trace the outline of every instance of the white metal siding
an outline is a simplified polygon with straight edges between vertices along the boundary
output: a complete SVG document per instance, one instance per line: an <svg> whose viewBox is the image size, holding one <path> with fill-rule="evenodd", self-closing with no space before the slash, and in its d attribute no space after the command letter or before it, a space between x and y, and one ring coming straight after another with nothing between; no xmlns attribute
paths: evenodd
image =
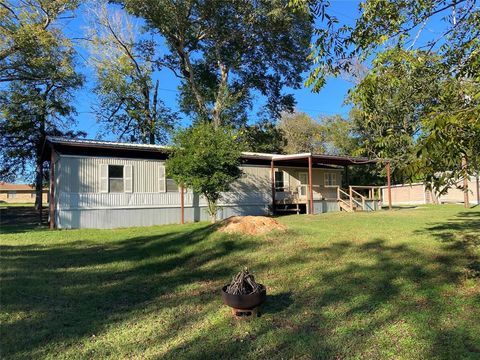
<svg viewBox="0 0 480 360"><path fill-rule="evenodd" d="M176 223L180 222L180 192L165 192L165 175L164 162L159 160L124 159L114 158L69 156L61 155L58 162L55 175L57 208L56 215L58 226L62 228L110 228L124 226L140 226L160 224ZM232 185L232 191L223 194L218 204L223 207L218 217L229 216L235 214L263 214L267 212L270 201L270 171L269 167L243 166L244 175ZM106 165L124 165L126 170L124 173L126 184L124 193L110 193L101 191L101 178L108 177L108 171L102 173L102 168L109 170ZM188 190L184 196L186 221L208 220L205 198ZM128 192L131 185L132 192Z"/></svg>
<svg viewBox="0 0 480 360"><path fill-rule="evenodd" d="M132 166L133 172L133 192L140 193L158 192L158 178L159 168L164 166L164 162L152 160L123 159L113 158L68 156L61 155L57 174L59 185L59 191L67 193L100 193L100 180L101 176L100 172L101 164Z"/></svg>

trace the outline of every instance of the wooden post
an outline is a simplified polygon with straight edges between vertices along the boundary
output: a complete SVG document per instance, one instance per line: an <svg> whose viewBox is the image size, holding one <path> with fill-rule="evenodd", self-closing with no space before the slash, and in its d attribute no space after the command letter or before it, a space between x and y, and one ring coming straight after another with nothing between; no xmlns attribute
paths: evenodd
<svg viewBox="0 0 480 360"><path fill-rule="evenodd" d="M180 187L181 196L180 194L181 210L181 224L184 224L185 220L184 215L184 188L182 184Z"/></svg>
<svg viewBox="0 0 480 360"><path fill-rule="evenodd" d="M353 187L349 186L349 191L350 207L352 211L353 209L353 199L352 188Z"/></svg>
<svg viewBox="0 0 480 360"><path fill-rule="evenodd" d="M274 162L272 158L271 163L271 182L272 200L272 214L275 215L275 179L274 166Z"/></svg>
<svg viewBox="0 0 480 360"><path fill-rule="evenodd" d="M478 170L477 171L476 180L476 184L477 200L477 206L479 206L480 204L480 182Z"/></svg>
<svg viewBox="0 0 480 360"><path fill-rule="evenodd" d="M50 178L49 199L49 218L50 216L49 226L50 230L55 228L55 210L54 206L55 202L54 194L55 188L54 184L55 180L54 165L54 160L53 149L51 149L50 170ZM42 197L43 195L43 188L42 190Z"/></svg>
<svg viewBox="0 0 480 360"><path fill-rule="evenodd" d="M309 214L314 214L313 192L313 188L312 181L313 178L312 173L312 156L310 155L308 159L308 166L309 186L309 194L310 200L309 198L310 205L310 209Z"/></svg>
<svg viewBox="0 0 480 360"><path fill-rule="evenodd" d="M392 205L391 190L391 173L390 162L387 162L386 166L387 180L387 187L388 205L390 210L392 209Z"/></svg>
<svg viewBox="0 0 480 360"><path fill-rule="evenodd" d="M467 161L465 157L463 157L462 160L462 167L464 175L463 176L463 182L464 202L464 206L465 208L469 208L470 206L469 202L468 185L468 178L467 165Z"/></svg>

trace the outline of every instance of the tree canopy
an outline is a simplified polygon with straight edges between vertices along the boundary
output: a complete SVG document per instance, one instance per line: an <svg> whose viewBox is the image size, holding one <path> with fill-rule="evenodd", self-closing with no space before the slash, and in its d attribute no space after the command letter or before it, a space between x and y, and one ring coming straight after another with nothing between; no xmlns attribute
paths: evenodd
<svg viewBox="0 0 480 360"><path fill-rule="evenodd" d="M278 117L281 111L294 109L294 97L283 92L284 87L299 88L302 81L301 73L308 69L307 58L312 27L311 19L305 7L294 10L288 8L288 1L284 0L241 1L233 0L196 1L184 0L175 2L164 0L118 0L129 12L146 20L148 27L162 36L168 48L166 54L158 60L158 66L171 69L181 81L180 100L182 110L202 121L212 121L215 127L222 125L241 125L246 122L247 110L251 109L254 97L259 94L266 98L264 109L274 118Z"/></svg>
<svg viewBox="0 0 480 360"><path fill-rule="evenodd" d="M139 39L138 34L142 32L140 27L135 25L119 11L108 11L105 3L93 10L93 20L89 32L89 41L91 53L91 60L96 76L96 84L94 90L99 99L99 103L95 110L98 119L106 131L115 133L120 140L125 139L135 142L153 143L166 143L175 122L176 114L167 107L158 95L159 79L154 79L155 67L155 50L158 45L154 39L146 40Z"/></svg>
<svg viewBox="0 0 480 360"><path fill-rule="evenodd" d="M50 1L34 0L1 0L0 5L0 51L0 83L17 80L32 81L43 81L48 80L58 64L50 59L60 60L57 49L68 45L68 40L61 34L61 30L54 26L59 17L77 8L79 0L54 0Z"/></svg>

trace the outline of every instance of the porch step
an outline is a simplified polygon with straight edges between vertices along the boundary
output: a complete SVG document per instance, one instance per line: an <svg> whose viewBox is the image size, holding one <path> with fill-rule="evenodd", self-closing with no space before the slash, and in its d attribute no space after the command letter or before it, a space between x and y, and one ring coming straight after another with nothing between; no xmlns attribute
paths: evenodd
<svg viewBox="0 0 480 360"><path fill-rule="evenodd" d="M338 202L341 212L343 209L343 211L350 212L354 212L355 210L355 208L352 209L350 206L341 201Z"/></svg>
<svg viewBox="0 0 480 360"><path fill-rule="evenodd" d="M301 211L300 204L298 203L294 204L276 204L275 207L275 212L280 213L280 212L289 213L287 212L293 213L300 214L302 210Z"/></svg>

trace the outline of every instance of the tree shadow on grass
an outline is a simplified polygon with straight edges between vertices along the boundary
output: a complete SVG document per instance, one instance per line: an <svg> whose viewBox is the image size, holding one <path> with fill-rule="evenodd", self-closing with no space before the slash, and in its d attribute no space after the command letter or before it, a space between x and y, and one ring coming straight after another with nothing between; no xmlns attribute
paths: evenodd
<svg viewBox="0 0 480 360"><path fill-rule="evenodd" d="M260 315L267 314L273 314L281 312L286 310L292 305L294 301L292 297L292 292L282 292L280 293L272 294L268 294L267 298L264 304L261 306Z"/></svg>
<svg viewBox="0 0 480 360"><path fill-rule="evenodd" d="M48 208L43 208L42 215L42 226L38 226L39 220L39 216L38 211L32 206L11 206L13 207L0 208L0 233L20 233L28 231L46 228L46 221L48 217Z"/></svg>
<svg viewBox="0 0 480 360"><path fill-rule="evenodd" d="M2 284L2 305L8 311L31 315L3 324L1 343L4 357L41 357L57 345L61 351L112 326L129 327L130 321L141 322L143 317L156 318L172 312L176 315L145 349L134 335L121 340L131 344L134 353L126 353L133 357L152 347L169 344L160 351L157 357L198 359L207 358L358 358L381 359L390 357L407 358L474 358L478 353L475 341L480 331L471 328L472 324L480 322L479 313L472 310L472 304L479 303L479 294L461 298L457 290L462 280L461 268L465 261L464 247L446 246L431 252L402 243L394 243L380 237L366 242L344 241L326 244L321 241L309 243L308 252L301 248L301 242L294 242L289 252L281 253L275 242L213 234L211 227L199 227L189 232L174 232L130 238L120 242L102 244L86 241L60 246L3 246L1 253L5 280ZM220 304L219 288L243 265L247 260L262 283L274 289L264 305L262 316L249 322L239 322L232 318L228 309ZM81 353L86 357L112 356L104 342L94 348L98 353L88 354L79 346ZM455 225L470 233L471 226L454 221ZM451 231L446 223L431 225L448 227L437 232ZM118 348L113 348L112 353L118 355ZM477 218L468 214L468 220ZM258 251L262 256L252 256Z"/></svg>
<svg viewBox="0 0 480 360"><path fill-rule="evenodd" d="M464 335L461 342L458 336L450 338L446 337L443 323L459 310L452 302L452 296L445 293L446 289L455 289L462 280L456 268L462 261L461 251L453 249L443 254L445 262L438 262L435 253L423 252L404 244L391 244L384 239L378 238L364 243L343 241L292 255L278 262L263 264L279 272L283 286L290 289L272 296L265 304L262 316L248 325L234 322L222 322L200 333L172 349L166 354L166 358L277 358L358 358L381 359L390 357L407 358L447 358L441 354L449 354L449 358L474 357L477 353L474 337L479 335L480 329L469 329L470 324L475 324L479 314L472 311L465 316L457 318L449 331ZM301 275L297 277L293 275L300 264ZM288 276L294 276L289 282Z"/></svg>
<svg viewBox="0 0 480 360"><path fill-rule="evenodd" d="M480 278L480 212L476 211L469 212L461 212L457 214L452 218L444 222L431 224L425 229L419 231L421 234L427 232L435 237L439 241L443 243L445 248L449 251L454 251L462 255L465 278Z"/></svg>
<svg viewBox="0 0 480 360"><path fill-rule="evenodd" d="M1 246L0 252L3 271L1 303L4 312L26 315L2 323L1 338L2 357L42 356L45 347L56 343L65 345L99 333L108 325L126 320L133 312L146 308L154 301L158 311L164 308L174 308L188 302L195 303L216 293L219 285L240 267L239 263L220 260L232 252L240 252L246 249L255 249L257 243L245 239L238 241L232 236L217 236L214 241L207 241L216 229L211 226L202 226L188 232L182 231L130 238L120 242L104 243L89 241L77 241L62 245L35 245ZM197 319L200 314L178 314L178 320L185 324ZM194 298L185 294L183 288L200 289Z"/></svg>

